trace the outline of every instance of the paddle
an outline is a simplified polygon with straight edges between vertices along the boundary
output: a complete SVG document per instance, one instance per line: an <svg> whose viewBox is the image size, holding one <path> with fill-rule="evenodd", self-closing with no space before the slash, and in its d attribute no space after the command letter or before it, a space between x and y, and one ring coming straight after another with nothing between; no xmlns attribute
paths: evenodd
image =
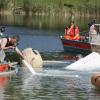
<svg viewBox="0 0 100 100"><path fill-rule="evenodd" d="M33 68L24 58L22 53L18 48L17 46L15 49L17 53L21 56L22 60L24 63L28 68L31 72L32 74L36 74L36 73Z"/></svg>

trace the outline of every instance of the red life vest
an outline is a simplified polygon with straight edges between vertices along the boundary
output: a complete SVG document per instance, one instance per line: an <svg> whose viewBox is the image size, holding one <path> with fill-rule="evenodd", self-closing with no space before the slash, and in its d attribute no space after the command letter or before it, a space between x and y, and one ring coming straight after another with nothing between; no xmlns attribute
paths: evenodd
<svg viewBox="0 0 100 100"><path fill-rule="evenodd" d="M73 37L75 36L75 31L74 27L70 29L69 35Z"/></svg>
<svg viewBox="0 0 100 100"><path fill-rule="evenodd" d="M75 30L75 35L78 34L79 34L79 30L78 26Z"/></svg>
<svg viewBox="0 0 100 100"><path fill-rule="evenodd" d="M76 27L75 32L75 38L73 39L78 40L80 40L80 34L79 36L80 31L79 33L79 29L80 28Z"/></svg>

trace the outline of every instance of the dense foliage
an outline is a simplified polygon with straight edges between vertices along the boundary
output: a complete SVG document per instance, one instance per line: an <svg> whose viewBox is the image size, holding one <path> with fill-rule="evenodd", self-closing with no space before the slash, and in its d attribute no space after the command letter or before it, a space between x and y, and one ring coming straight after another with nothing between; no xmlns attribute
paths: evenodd
<svg viewBox="0 0 100 100"><path fill-rule="evenodd" d="M80 15L85 13L86 14L90 14L88 15L94 14L99 15L100 13L99 8L100 10L100 0L0 0L0 11L8 10L12 11L10 10L15 11L17 8L17 10L21 9L23 11L27 13L25 14L29 14L30 11L32 14L39 13L43 13L47 14L50 13L48 14L52 13L57 14L55 13L62 12L64 15L66 12L72 14L74 11L74 13L77 12L77 14L81 14Z"/></svg>

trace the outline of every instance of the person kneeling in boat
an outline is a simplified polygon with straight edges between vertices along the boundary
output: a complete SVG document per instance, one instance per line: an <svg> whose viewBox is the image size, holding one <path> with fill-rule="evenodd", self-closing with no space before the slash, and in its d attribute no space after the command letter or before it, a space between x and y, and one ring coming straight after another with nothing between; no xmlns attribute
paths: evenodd
<svg viewBox="0 0 100 100"><path fill-rule="evenodd" d="M66 32L65 37L67 39L73 39L75 31L75 27L74 22L71 22L69 29L68 26L65 30L65 34Z"/></svg>
<svg viewBox="0 0 100 100"><path fill-rule="evenodd" d="M73 22L72 22L70 26L70 28L66 28L65 31L66 35L65 33L65 38L71 40L80 40L80 37L79 32L80 34L78 26L75 26Z"/></svg>
<svg viewBox="0 0 100 100"><path fill-rule="evenodd" d="M17 34L16 36L10 37L8 37L0 38L0 61L3 62L5 58L5 55L4 50L10 49L14 49L17 45L19 40L19 36Z"/></svg>
<svg viewBox="0 0 100 100"><path fill-rule="evenodd" d="M76 26L75 29L75 35L73 39L74 40L80 40L80 32L78 26Z"/></svg>

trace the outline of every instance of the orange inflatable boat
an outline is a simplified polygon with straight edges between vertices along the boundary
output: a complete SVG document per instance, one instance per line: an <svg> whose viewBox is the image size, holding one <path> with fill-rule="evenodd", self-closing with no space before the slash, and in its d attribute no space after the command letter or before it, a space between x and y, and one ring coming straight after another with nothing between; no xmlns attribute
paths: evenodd
<svg viewBox="0 0 100 100"><path fill-rule="evenodd" d="M10 64L0 64L0 72L6 72L10 66L8 65Z"/></svg>

